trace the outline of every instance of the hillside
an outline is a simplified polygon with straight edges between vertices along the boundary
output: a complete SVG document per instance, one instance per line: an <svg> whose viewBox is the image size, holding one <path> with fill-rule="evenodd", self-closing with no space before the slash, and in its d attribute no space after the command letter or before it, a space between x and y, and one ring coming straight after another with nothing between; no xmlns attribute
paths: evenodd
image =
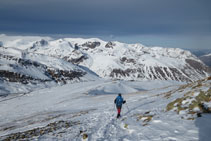
<svg viewBox="0 0 211 141"><path fill-rule="evenodd" d="M0 88L1 86L0 93L1 97L6 94L13 93L25 93L37 89L55 86L59 84L59 85L69 83L77 82L94 80L98 78L96 75L92 74L86 70L83 69L61 59L43 55L26 52L22 50L15 48L0 47Z"/></svg>
<svg viewBox="0 0 211 141"><path fill-rule="evenodd" d="M70 84L57 87L40 90L16 97L10 96L6 98L1 98L0 105L0 140L73 140L148 140L204 140L206 141L210 139L211 122L210 109L210 88L211 82L210 78L183 85L175 85L162 88L153 88L153 81L147 86L145 82L139 83L140 88L150 88L148 90L131 93L126 93L122 96L127 101L122 110L122 117L116 120L116 110L113 101L117 94L104 94L99 92L97 96L87 92L99 89L99 86L104 86L104 91L108 91L112 89L114 93L117 88L111 87L113 82L89 82Z"/></svg>

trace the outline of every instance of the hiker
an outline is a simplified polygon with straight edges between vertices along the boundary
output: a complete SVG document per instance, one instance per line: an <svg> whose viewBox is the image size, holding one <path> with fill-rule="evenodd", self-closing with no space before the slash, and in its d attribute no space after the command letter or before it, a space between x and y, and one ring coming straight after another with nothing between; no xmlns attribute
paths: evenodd
<svg viewBox="0 0 211 141"><path fill-rule="evenodd" d="M117 118L121 117L120 116L121 108L122 108L122 104L126 103L125 99L124 101L123 98L121 95L121 93L119 93L115 100L114 101L115 105L116 103L117 112L118 110Z"/></svg>

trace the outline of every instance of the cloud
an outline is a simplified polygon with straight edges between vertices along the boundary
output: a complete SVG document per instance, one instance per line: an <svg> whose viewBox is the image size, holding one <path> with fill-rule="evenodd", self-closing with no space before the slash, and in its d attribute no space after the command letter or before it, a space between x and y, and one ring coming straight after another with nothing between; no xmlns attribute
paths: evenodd
<svg viewBox="0 0 211 141"><path fill-rule="evenodd" d="M37 1L29 0L0 0L0 17L1 21L0 26L0 31L6 32L7 31L11 31L35 33L51 33L68 34L101 35L134 35L157 34L211 34L211 10L209 6L211 3L209 0L200 0L202 1L194 0L189 1L179 0L35 0Z"/></svg>

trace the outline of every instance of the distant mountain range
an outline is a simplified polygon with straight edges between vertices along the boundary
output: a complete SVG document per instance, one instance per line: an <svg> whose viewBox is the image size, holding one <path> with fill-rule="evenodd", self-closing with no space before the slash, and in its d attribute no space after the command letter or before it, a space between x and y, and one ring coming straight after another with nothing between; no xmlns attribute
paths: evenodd
<svg viewBox="0 0 211 141"><path fill-rule="evenodd" d="M203 62L208 66L211 68L211 56L210 58L211 54L211 49L189 49L190 52L195 55Z"/></svg>
<svg viewBox="0 0 211 141"><path fill-rule="evenodd" d="M184 82L189 82L198 80L209 76L208 72L208 68L205 64L189 51L187 51L177 48L147 47L141 44L128 44L117 42L108 42L95 38L88 39L76 38L53 39L48 37L43 38L41 37L13 37L2 35L0 37L1 42L0 53L1 62L0 60L0 82L4 83L15 82L29 85L36 84L43 84L48 85L78 81L86 81L103 78L103 79L116 80L129 80L133 81L140 80L172 80ZM4 91L8 91L6 88Z"/></svg>
<svg viewBox="0 0 211 141"><path fill-rule="evenodd" d="M211 67L211 53L205 55L203 55L198 58L203 61L207 66Z"/></svg>
<svg viewBox="0 0 211 141"><path fill-rule="evenodd" d="M62 59L77 65L84 66L88 68L103 78L110 79L133 80L153 80L157 79L164 80L189 81L194 81L202 78L207 76L207 67L195 56L188 51L176 48L147 47L143 45L139 44L128 44L117 42L108 42L100 40L95 38L91 39L69 38L63 38L65 39L51 40L52 41L42 40L34 43L32 47L26 49L26 52L41 54L58 58Z"/></svg>

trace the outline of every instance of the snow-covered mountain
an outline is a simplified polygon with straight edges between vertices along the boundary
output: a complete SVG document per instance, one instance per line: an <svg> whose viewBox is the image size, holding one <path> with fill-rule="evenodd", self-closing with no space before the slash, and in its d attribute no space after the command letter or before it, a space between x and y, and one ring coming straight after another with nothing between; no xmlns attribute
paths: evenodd
<svg viewBox="0 0 211 141"><path fill-rule="evenodd" d="M103 41L99 39L93 38L89 39L73 38L63 38L65 39L51 40L46 40L36 41L33 46L27 49L27 52L30 52L47 55L63 59L74 64L85 66L103 78L111 79L134 80L153 80L158 79L163 80L190 81L194 81L208 76L207 72L208 70L207 66L195 56L188 51L176 48L147 47L140 44L128 44L117 42L109 42Z"/></svg>
<svg viewBox="0 0 211 141"><path fill-rule="evenodd" d="M28 84L24 86L44 85L52 85L52 83L60 83L64 84L71 81L92 80L98 79L98 76L102 78L116 80L172 80L186 82L194 81L208 76L208 69L206 65L195 56L188 51L176 48L147 47L140 44L128 44L117 42L118 41L110 42L105 41L95 38L86 39L78 38L70 38L54 39L49 37L13 36L0 35L0 55L1 59L0 64L1 65L0 72L0 81L5 83L1 83L2 91L6 93L14 88L13 84L17 83ZM16 91L21 91L19 87L15 87ZM4 86L9 84L11 87L7 88ZM16 82L14 83L8 83L10 82Z"/></svg>

